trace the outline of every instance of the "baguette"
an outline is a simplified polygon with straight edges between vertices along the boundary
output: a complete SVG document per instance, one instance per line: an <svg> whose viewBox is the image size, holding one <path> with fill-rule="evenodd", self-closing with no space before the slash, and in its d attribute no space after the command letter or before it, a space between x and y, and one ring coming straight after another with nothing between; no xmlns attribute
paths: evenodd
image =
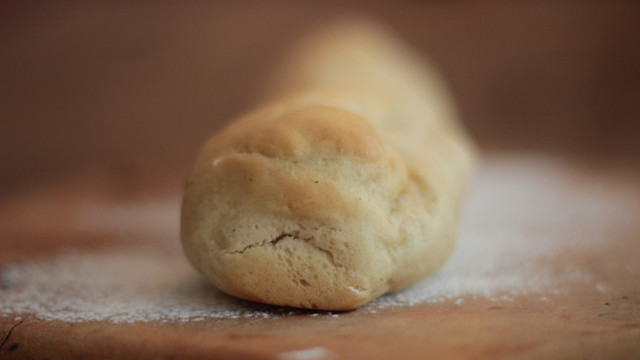
<svg viewBox="0 0 640 360"><path fill-rule="evenodd" d="M207 142L196 160L186 184L182 209L181 237L184 251L191 264L221 290L236 297L269 304L323 310L348 310L357 308L383 294L405 288L437 270L451 254L455 241L458 210L470 176L474 155L472 144L458 120L452 100L436 71L383 29L375 25L356 21L331 26L307 38L289 56L271 81L262 105L233 122Z"/></svg>

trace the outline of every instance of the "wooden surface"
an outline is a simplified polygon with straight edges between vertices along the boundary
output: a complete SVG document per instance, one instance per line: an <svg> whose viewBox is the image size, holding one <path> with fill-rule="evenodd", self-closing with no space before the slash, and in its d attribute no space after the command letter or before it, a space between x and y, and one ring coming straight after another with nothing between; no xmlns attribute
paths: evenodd
<svg viewBox="0 0 640 360"><path fill-rule="evenodd" d="M375 313L365 310L343 313L336 317L326 314L311 317L311 312L263 319L212 319L189 322L158 322L123 324L95 321L78 323L40 320L28 314L19 314L21 319L0 316L0 358L14 359L116 358L120 359L173 358L270 359L303 358L289 352L306 349L323 359L508 358L637 358L640 354L640 245L637 227L609 234L616 239L601 253L584 253L560 254L549 263L570 262L588 270L608 286L605 293L591 285L576 283L545 301L539 301L544 292L518 297L511 301L464 297L464 306L450 301L415 306L380 309ZM101 251L118 246L133 246L152 243L171 252L179 251L177 245L180 174L160 174L152 170L124 172L120 169L101 169L70 174L46 185L6 197L0 205L2 249L0 263L4 266L32 260L45 259L70 250ZM143 216L124 222L106 216L91 226L80 226L71 210L79 199L104 207L159 198L172 209L158 219ZM621 184L638 178L611 178ZM626 268L607 264L629 264ZM575 236L581 233L578 225Z"/></svg>
<svg viewBox="0 0 640 360"><path fill-rule="evenodd" d="M525 299L506 305L480 300L462 308L450 304L386 310L372 316L354 311L337 319L302 315L292 318L252 320L219 320L195 323L113 325L100 323L73 324L27 320L17 322L2 320L3 331L14 329L0 351L2 358L45 358L49 359L76 358L118 358L122 359L175 358L209 359L220 358L272 359L288 351L322 347L334 356L320 357L342 359L491 358L567 358L595 359L637 358L640 350L640 326L638 322L638 292L634 292L621 291L606 298L594 293L576 292L567 297L561 297L542 307Z"/></svg>

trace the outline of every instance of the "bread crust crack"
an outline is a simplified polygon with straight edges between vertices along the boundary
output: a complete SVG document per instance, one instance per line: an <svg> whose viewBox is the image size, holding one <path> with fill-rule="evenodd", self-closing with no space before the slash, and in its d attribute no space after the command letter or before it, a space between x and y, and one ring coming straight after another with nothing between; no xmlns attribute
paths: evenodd
<svg viewBox="0 0 640 360"><path fill-rule="evenodd" d="M195 163L186 185L182 211L181 236L185 253L193 265L223 291L241 298L270 304L329 310L347 310L356 308L387 292L402 289L435 272L451 254L455 240L457 217L475 159L473 145L460 124L454 104L438 73L422 59L416 57L384 30L370 24L355 22L332 27L307 39L282 66L267 92L268 96L259 107L243 115L207 142Z"/></svg>
<svg viewBox="0 0 640 360"><path fill-rule="evenodd" d="M313 248L318 251L326 255L327 258L334 267L340 267L336 262L333 252L323 248L313 243L314 239L313 237L305 238L300 237L299 232L293 232L289 233L282 233L270 240L265 240L260 243L250 244L239 250L229 251L224 252L222 255L242 255L247 251L254 248L262 247L271 246L275 247L278 243L287 238L295 240L301 240L305 242Z"/></svg>

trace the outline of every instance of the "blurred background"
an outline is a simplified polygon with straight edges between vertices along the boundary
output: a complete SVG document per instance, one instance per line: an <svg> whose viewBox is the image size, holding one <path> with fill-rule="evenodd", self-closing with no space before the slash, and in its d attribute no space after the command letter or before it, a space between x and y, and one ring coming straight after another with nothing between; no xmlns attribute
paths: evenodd
<svg viewBox="0 0 640 360"><path fill-rule="evenodd" d="M343 1L212 1L180 2L158 1L109 1L11 2L0 4L0 146L1 196L20 193L79 171L103 171L120 179L140 179L139 188L165 182L163 186L178 189L199 147L212 132L255 104L257 91L270 68L296 36L328 20L349 14L366 14L388 24L419 51L435 60L449 79L467 125L484 150L531 150L585 157L607 157L637 161L640 150L640 2L490 2L468 1L442 2L400 1L377 2Z"/></svg>
<svg viewBox="0 0 640 360"><path fill-rule="evenodd" d="M0 0L0 337L0 358L12 358L115 357L202 356L276 357L276 349L308 349L280 353L281 357L315 358L324 346L351 354L363 347L376 356L431 353L436 357L523 357L624 358L640 347L640 137L640 1L484 1L242 0L178 1ZM185 276L181 266L187 266L179 244L180 208L183 184L191 164L206 139L239 114L255 106L264 81L290 45L306 32L334 19L352 15L367 16L386 24L410 45L440 66L458 102L464 122L488 159L473 184L485 192L470 204L474 220L460 232L479 236L466 239L461 258L478 268L469 281L460 260L450 268L465 278L445 287L452 297L437 307L391 307L373 316L373 311L343 318L302 316L244 317L223 319L183 317L183 309L197 309L209 287ZM89 321L64 325L34 321L29 314L12 315L13 309L27 309L77 314ZM95 321L108 309L117 313L108 321L140 315L150 319L164 319L153 310L166 305L179 322L111 323ZM480 300L504 286L506 296ZM224 306L229 301L216 298L205 304ZM35 283L15 282L21 272ZM52 286L47 280L64 274ZM528 332L517 331L525 322Z"/></svg>

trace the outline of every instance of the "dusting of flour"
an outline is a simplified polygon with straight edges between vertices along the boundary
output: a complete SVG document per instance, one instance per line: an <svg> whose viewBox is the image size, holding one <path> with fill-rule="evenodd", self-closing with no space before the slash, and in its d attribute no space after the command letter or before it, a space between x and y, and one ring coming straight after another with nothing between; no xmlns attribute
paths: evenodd
<svg viewBox="0 0 640 360"><path fill-rule="evenodd" d="M581 283L604 292L608 287L578 264L562 264L550 268L549 260L559 255L579 251L600 252L608 246L613 229L637 227L635 218L640 211L640 195L617 183L557 160L541 157L506 156L489 158L480 168L464 210L456 250L445 266L436 274L406 290L380 298L364 307L373 314L380 308L450 301L463 307L467 298L481 297L498 301L514 301L521 295L534 294L543 300L558 293L569 283ZM105 320L113 322L180 321L201 321L212 318L252 318L280 316L304 313L297 310L260 305L234 299L218 291L195 272L181 255L156 248L140 246L97 253L65 253L46 261L9 265L0 271L0 316L16 318L31 316L46 320L77 321Z"/></svg>

